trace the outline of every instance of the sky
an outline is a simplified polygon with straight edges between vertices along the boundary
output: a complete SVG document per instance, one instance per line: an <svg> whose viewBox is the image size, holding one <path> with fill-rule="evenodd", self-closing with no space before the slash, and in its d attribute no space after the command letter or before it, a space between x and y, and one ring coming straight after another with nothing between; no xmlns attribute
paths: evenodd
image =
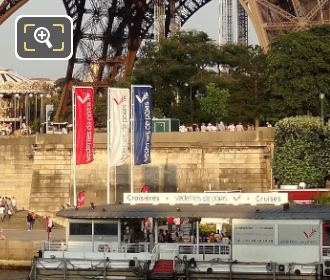
<svg viewBox="0 0 330 280"><path fill-rule="evenodd" d="M18 15L62 15L66 14L62 0L30 0L7 20L0 27L0 68L7 68L11 69L15 72L29 78L44 78L57 79L65 76L67 61L25 61L17 59L15 55L15 20ZM204 31L213 39L217 42L218 40L218 19L219 15L218 10L218 0L213 0L195 13L187 22L183 27L184 30L191 30L191 29ZM257 42L254 31L249 23L250 28L249 35L251 39L249 43L256 44Z"/></svg>

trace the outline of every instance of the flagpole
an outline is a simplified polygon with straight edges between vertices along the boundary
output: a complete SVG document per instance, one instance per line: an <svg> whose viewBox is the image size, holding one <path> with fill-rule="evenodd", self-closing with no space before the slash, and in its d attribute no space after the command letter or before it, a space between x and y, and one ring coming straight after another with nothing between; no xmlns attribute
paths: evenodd
<svg viewBox="0 0 330 280"><path fill-rule="evenodd" d="M130 192L133 193L134 193L134 178L133 180L134 172L134 132L134 127L135 123L134 116L135 112L134 111L134 92L133 88L134 89L133 85L131 85L131 150L130 148L131 156L131 160L130 179Z"/></svg>
<svg viewBox="0 0 330 280"><path fill-rule="evenodd" d="M116 196L117 191L117 187L116 172L117 174L116 169L117 169L115 165L114 170L114 200L115 204L117 201L117 194Z"/></svg>
<svg viewBox="0 0 330 280"><path fill-rule="evenodd" d="M111 146L110 139L110 104L109 89L108 87L107 96L107 186L106 191L107 189L107 204L110 204L110 173L109 175L110 167L110 144Z"/></svg>
<svg viewBox="0 0 330 280"><path fill-rule="evenodd" d="M73 204L76 208L77 204L77 199L76 180L76 103L75 92L75 88L73 85L72 92L72 107L73 105L72 112L73 134L73 139L72 143L73 147L72 157L73 177L73 196L74 200Z"/></svg>

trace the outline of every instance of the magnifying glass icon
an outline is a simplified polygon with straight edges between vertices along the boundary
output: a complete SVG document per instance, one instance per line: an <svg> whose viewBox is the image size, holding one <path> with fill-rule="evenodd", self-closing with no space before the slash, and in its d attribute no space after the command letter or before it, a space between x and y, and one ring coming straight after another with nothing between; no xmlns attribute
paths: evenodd
<svg viewBox="0 0 330 280"><path fill-rule="evenodd" d="M44 43L46 44L48 48L52 48L52 45L49 39L50 37L50 33L48 29L44 27L38 27L34 32L34 39L39 43Z"/></svg>

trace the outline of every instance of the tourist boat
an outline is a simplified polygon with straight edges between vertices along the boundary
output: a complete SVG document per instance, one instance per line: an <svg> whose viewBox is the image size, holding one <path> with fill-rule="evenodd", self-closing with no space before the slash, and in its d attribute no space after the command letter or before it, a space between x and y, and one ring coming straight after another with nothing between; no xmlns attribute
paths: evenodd
<svg viewBox="0 0 330 280"><path fill-rule="evenodd" d="M240 193L165 194L139 193L137 194L125 194L124 204L112 205L92 205L79 208L69 208L59 211L57 215L67 220L66 241L46 241L38 257L34 258L30 279L55 279L61 275L62 279L77 279L77 275L84 276L94 279L167 279L218 279L225 274L228 279L248 279L275 279L299 279L320 279L330 275L330 207L317 205L301 205L284 203L287 199L287 194L277 193L248 194ZM205 222L214 224L215 233L228 223L227 232L222 232L225 237L214 242L200 230ZM167 231L170 237L165 241L162 232ZM175 203L171 200L175 196Z"/></svg>

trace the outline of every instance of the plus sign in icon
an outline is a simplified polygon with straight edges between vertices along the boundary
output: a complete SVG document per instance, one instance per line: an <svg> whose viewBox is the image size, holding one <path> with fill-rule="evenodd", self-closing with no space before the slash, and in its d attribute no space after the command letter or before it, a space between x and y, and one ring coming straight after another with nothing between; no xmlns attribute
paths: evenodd
<svg viewBox="0 0 330 280"><path fill-rule="evenodd" d="M15 50L17 58L25 60L68 60L72 55L73 34L72 19L67 16L55 16L51 15L47 16L31 15L26 16L20 16L16 18L16 39Z"/></svg>

